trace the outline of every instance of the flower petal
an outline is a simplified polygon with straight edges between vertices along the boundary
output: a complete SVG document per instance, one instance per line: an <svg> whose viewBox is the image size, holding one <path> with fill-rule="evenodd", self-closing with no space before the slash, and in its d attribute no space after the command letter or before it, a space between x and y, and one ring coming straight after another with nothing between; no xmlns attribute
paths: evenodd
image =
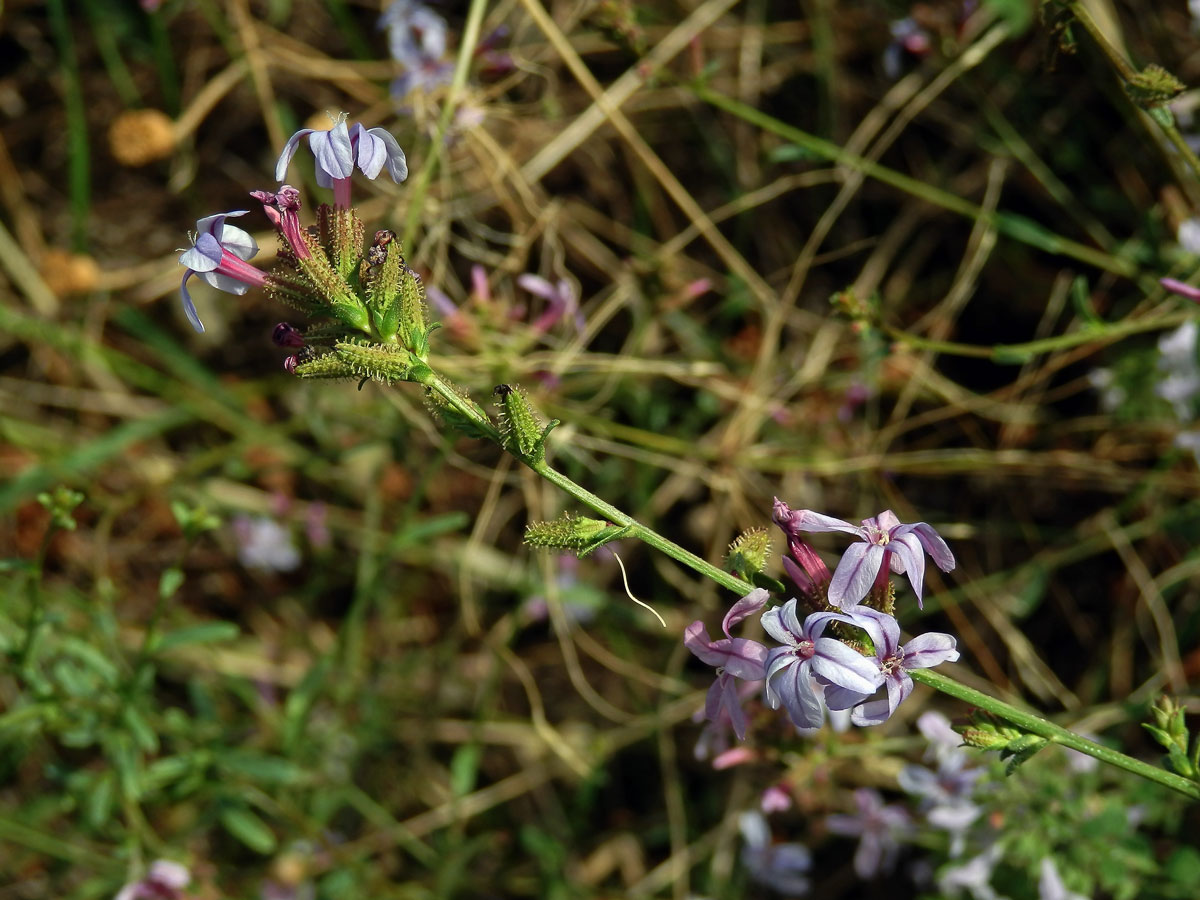
<svg viewBox="0 0 1200 900"><path fill-rule="evenodd" d="M178 261L189 269L199 273L205 273L215 271L220 264L223 254L221 246L217 239L210 233L200 233L193 247L181 254Z"/></svg>
<svg viewBox="0 0 1200 900"><path fill-rule="evenodd" d="M189 268L183 277L181 284L181 293L185 314L195 331L199 333L204 333L205 329L187 288L187 281L194 274L194 270Z"/></svg>
<svg viewBox="0 0 1200 900"><path fill-rule="evenodd" d="M811 660L813 672L832 683L847 689L869 695L878 687L882 676L876 660L862 655L836 639L830 638L821 638L816 643L816 653Z"/></svg>
<svg viewBox="0 0 1200 900"><path fill-rule="evenodd" d="M863 529L846 521L814 512L808 509L791 511L790 522L791 529L812 533L840 532L863 536Z"/></svg>
<svg viewBox="0 0 1200 900"><path fill-rule="evenodd" d="M288 166L298 147L300 139L305 136L312 133L315 129L301 129L292 135L286 143L277 163L275 175L277 181L284 182Z"/></svg>
<svg viewBox="0 0 1200 900"><path fill-rule="evenodd" d="M802 633L802 628L796 616L795 610L797 602L793 597L781 607L775 607L764 612L760 618L760 623L769 636L790 649L796 646Z"/></svg>
<svg viewBox="0 0 1200 900"><path fill-rule="evenodd" d="M930 632L915 636L902 647L903 664L904 669L929 668L947 662L957 661L959 657L955 638L947 634L934 632Z"/></svg>
<svg viewBox="0 0 1200 900"><path fill-rule="evenodd" d="M223 224L219 240L222 247L238 258L247 261L257 254L259 247L255 239L247 232L235 226Z"/></svg>
<svg viewBox="0 0 1200 900"><path fill-rule="evenodd" d="M824 687L824 698L827 709L833 712L838 712L852 708L864 702L875 692L874 688L867 692L861 692L849 690L834 684L829 684Z"/></svg>
<svg viewBox="0 0 1200 900"><path fill-rule="evenodd" d="M948 572L954 569L956 564L953 554L946 543L931 526L923 522L919 522L909 526L918 537L925 550L942 571Z"/></svg>
<svg viewBox="0 0 1200 900"><path fill-rule="evenodd" d="M878 660L885 660L895 655L898 649L900 632L898 623L893 616L866 606L860 606L847 613L855 625L866 631L872 640Z"/></svg>
<svg viewBox="0 0 1200 900"><path fill-rule="evenodd" d="M899 559L901 567L895 570L906 573L918 600L919 608L923 608L922 603L922 595L924 571L925 567L924 552L917 535L909 533L899 533L902 529L892 539L888 546L892 553L894 559Z"/></svg>
<svg viewBox="0 0 1200 900"><path fill-rule="evenodd" d="M316 159L318 183L327 187L332 180L350 178L354 168L354 155L348 129L343 119L327 131L313 131L309 136L309 145ZM326 179L322 183L322 173Z"/></svg>
<svg viewBox="0 0 1200 900"><path fill-rule="evenodd" d="M737 624L763 607L769 599L769 594L765 589L756 588L737 601L729 610L723 620L723 630L727 637L732 637L729 630Z"/></svg>
<svg viewBox="0 0 1200 900"><path fill-rule="evenodd" d="M818 728L824 723L824 706L814 687L809 669L808 661L802 661L785 671L777 680L776 688L793 724L801 728Z"/></svg>
<svg viewBox="0 0 1200 900"><path fill-rule="evenodd" d="M368 134L373 136L383 143L384 162L393 181L399 183L405 180L408 175L408 169L405 154L393 135L389 132L382 128L368 129ZM374 178L375 174L368 177ZM360 164L360 168L366 171Z"/></svg>
<svg viewBox="0 0 1200 900"><path fill-rule="evenodd" d="M215 271L210 272L197 272L198 276L211 286L224 292L240 296L245 295L248 291L250 286L237 278Z"/></svg>
<svg viewBox="0 0 1200 900"><path fill-rule="evenodd" d="M830 604L844 608L858 604L869 592L883 562L884 548L878 544L858 543L852 545L845 551L834 572L828 591L828 600Z"/></svg>

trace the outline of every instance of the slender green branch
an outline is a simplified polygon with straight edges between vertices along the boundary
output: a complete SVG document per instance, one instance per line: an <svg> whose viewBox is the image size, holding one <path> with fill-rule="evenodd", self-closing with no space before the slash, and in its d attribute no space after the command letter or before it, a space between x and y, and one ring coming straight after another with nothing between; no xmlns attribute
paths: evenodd
<svg viewBox="0 0 1200 900"><path fill-rule="evenodd" d="M1177 791L1200 801L1200 785L1187 779L1084 738L1062 727L964 685L946 676L928 669L921 669L908 672L914 680L1003 718L1027 732L1090 756L1096 759Z"/></svg>
<svg viewBox="0 0 1200 900"><path fill-rule="evenodd" d="M927 670L910 671L913 679L1002 718L1024 730L1175 790L1195 799L1200 799L1200 785L1172 773L1097 744L1043 719L961 684L946 676ZM753 589L752 585L712 564L664 537L589 491L542 460L533 461L521 459L535 472L599 515L616 525L629 528L629 534L733 592L744 595ZM474 404L460 395L432 371L422 382L502 447L509 450L495 426Z"/></svg>

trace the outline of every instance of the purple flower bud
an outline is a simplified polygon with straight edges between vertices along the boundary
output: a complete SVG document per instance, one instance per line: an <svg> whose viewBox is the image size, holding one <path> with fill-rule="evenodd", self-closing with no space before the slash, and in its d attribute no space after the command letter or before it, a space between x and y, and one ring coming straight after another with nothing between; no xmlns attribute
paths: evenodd
<svg viewBox="0 0 1200 900"><path fill-rule="evenodd" d="M302 227L299 222L298 211L301 207L299 191L295 188L285 184L276 192L258 190L251 192L251 196L263 203L264 212L283 237L288 246L297 259L307 259L312 255L302 235Z"/></svg>
<svg viewBox="0 0 1200 900"><path fill-rule="evenodd" d="M304 346L305 342L302 334L299 329L286 322L282 322L277 324L273 330L272 339L275 344L280 347L298 348Z"/></svg>
<svg viewBox="0 0 1200 900"><path fill-rule="evenodd" d="M294 374L298 365L299 360L297 355L292 355L285 358L283 362L283 368L290 374Z"/></svg>

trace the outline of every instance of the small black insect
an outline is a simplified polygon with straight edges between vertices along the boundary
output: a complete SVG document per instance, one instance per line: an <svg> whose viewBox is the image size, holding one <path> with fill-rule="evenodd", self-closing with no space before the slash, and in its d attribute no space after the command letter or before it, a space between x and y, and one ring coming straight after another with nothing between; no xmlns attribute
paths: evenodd
<svg viewBox="0 0 1200 900"><path fill-rule="evenodd" d="M500 384L495 387L493 392L495 396L502 398L506 397L516 389L512 386L507 384Z"/></svg>

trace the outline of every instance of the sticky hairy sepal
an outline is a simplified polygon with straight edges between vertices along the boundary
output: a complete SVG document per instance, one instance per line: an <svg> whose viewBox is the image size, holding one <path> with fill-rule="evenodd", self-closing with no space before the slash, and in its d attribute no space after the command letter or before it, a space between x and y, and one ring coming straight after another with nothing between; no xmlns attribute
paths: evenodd
<svg viewBox="0 0 1200 900"><path fill-rule="evenodd" d="M602 520L568 515L555 520L531 523L526 527L525 542L528 546L571 551L582 558L610 541L616 540L628 534L631 528L614 525Z"/></svg>
<svg viewBox="0 0 1200 900"><path fill-rule="evenodd" d="M726 559L726 569L736 573L746 581L752 581L755 575L764 571L771 552L769 533L765 528L758 527L747 530L731 543Z"/></svg>
<svg viewBox="0 0 1200 900"><path fill-rule="evenodd" d="M379 344L357 339L335 342L334 347L334 354L351 369L356 376L370 379L388 384L398 381L412 380L414 360L409 352L395 345Z"/></svg>
<svg viewBox="0 0 1200 900"><path fill-rule="evenodd" d="M334 269L349 284L357 281L359 265L362 259L362 250L365 228L354 209L335 208L323 202L317 209L317 222L319 238Z"/></svg>
<svg viewBox="0 0 1200 900"><path fill-rule="evenodd" d="M545 460L545 443L551 431L561 423L557 419L544 424L529 402L527 396L519 387L508 385L498 385L494 392L499 413L500 429L504 447L515 456L529 464L537 464Z"/></svg>

